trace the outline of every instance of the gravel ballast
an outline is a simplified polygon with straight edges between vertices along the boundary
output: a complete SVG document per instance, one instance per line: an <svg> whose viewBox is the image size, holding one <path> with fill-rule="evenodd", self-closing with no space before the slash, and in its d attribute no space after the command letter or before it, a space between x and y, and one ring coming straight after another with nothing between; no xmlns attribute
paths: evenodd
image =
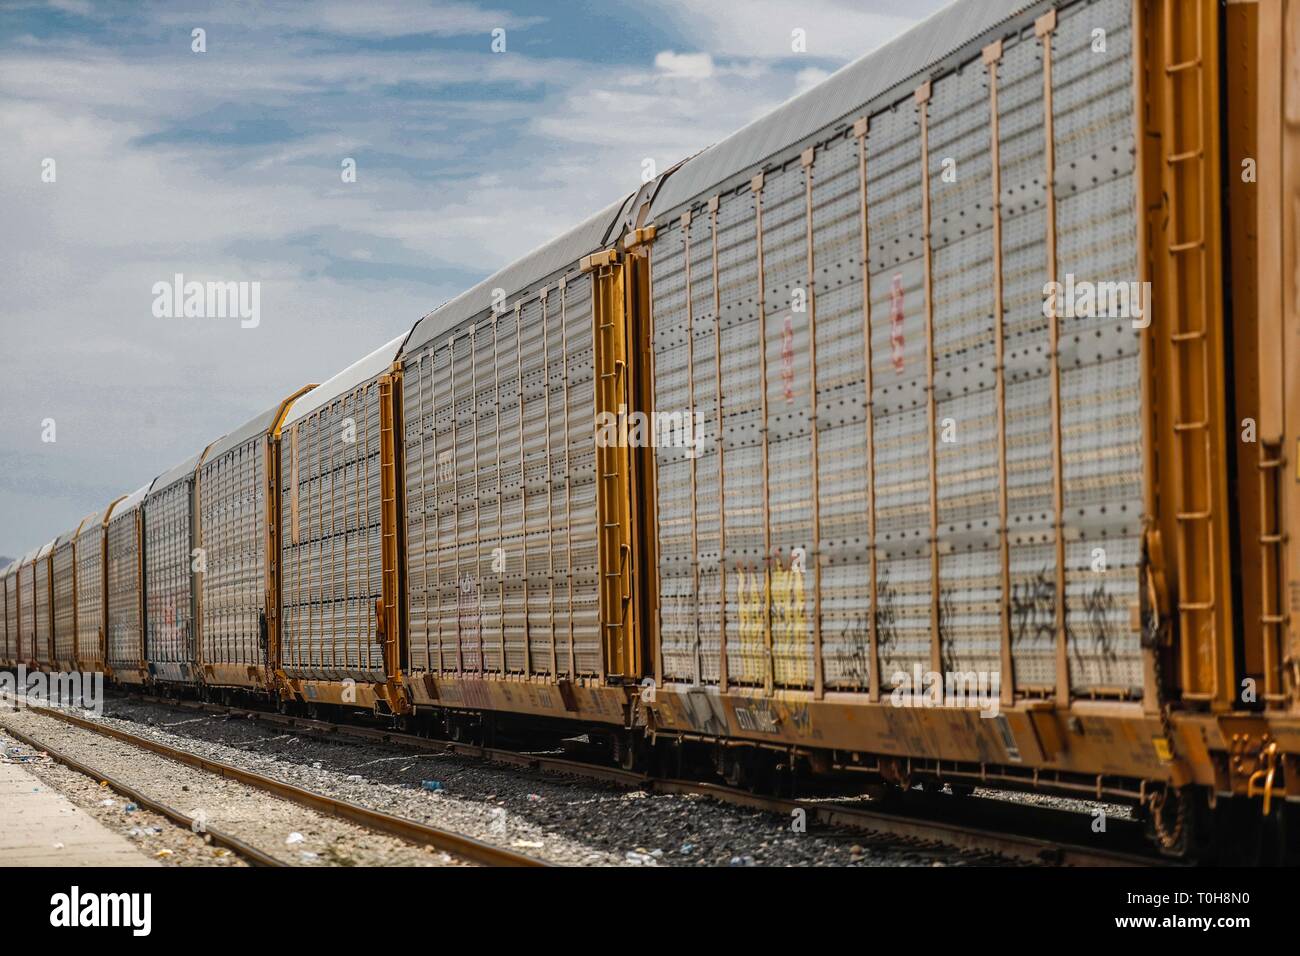
<svg viewBox="0 0 1300 956"><path fill-rule="evenodd" d="M703 796L651 793L604 783L500 765L435 750L417 751L351 738L325 738L234 715L216 715L114 695L105 704L103 723L348 802L434 825L559 864L622 866L794 866L807 865L938 866L1005 862L944 847L913 845L896 838L818 828L796 833L790 821L768 813L723 804Z"/></svg>
<svg viewBox="0 0 1300 956"><path fill-rule="evenodd" d="M26 709L16 710L0 710L0 731L13 728L150 797L293 866L418 866L465 865L446 853L373 832L270 795L261 790L184 764ZM224 854L213 853L195 833L183 838L184 829L151 814L147 824L142 809L78 773L39 760L25 762L23 766L70 797L79 797L83 807L100 811L96 816L144 843L159 842L154 852L172 850L158 859L185 865L225 864ZM93 795L66 773L88 782L100 795ZM7 746L22 746L6 737ZM236 763L245 764L235 752ZM30 747L20 752L31 755Z"/></svg>

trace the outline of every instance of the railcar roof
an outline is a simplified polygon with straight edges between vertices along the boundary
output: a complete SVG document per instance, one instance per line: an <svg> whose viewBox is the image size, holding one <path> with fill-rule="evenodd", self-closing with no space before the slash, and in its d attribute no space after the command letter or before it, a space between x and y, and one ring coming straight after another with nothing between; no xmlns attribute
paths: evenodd
<svg viewBox="0 0 1300 956"><path fill-rule="evenodd" d="M114 519L136 507L141 503L152 486L153 481L144 485L127 495L113 510L112 517Z"/></svg>
<svg viewBox="0 0 1300 956"><path fill-rule="evenodd" d="M651 216L666 214L682 204L713 194L719 185L744 172L758 167L767 159L838 120L854 118L866 104L908 80L929 73L934 66L1010 18L1039 4L1040 0L956 0L891 41L838 70L827 79L694 156L669 176L651 206ZM901 90L900 95L910 95L910 90Z"/></svg>
<svg viewBox="0 0 1300 956"><path fill-rule="evenodd" d="M213 444L208 451L206 461L211 461L230 450L239 446L250 439L266 433L274 424L282 403L278 402L267 410L257 415Z"/></svg>
<svg viewBox="0 0 1300 956"><path fill-rule="evenodd" d="M184 461L158 476L147 491L151 495L161 492L176 483L193 474L202 455L202 451L191 456Z"/></svg>
<svg viewBox="0 0 1300 956"><path fill-rule="evenodd" d="M92 528L101 525L107 508L102 508L97 511L87 516L81 523L79 531L77 535L78 538Z"/></svg>
<svg viewBox="0 0 1300 956"><path fill-rule="evenodd" d="M285 427L323 407L336 398L348 392L389 368L397 357L403 341L407 338L409 331L403 333L346 368L298 399L291 408L283 423Z"/></svg>
<svg viewBox="0 0 1300 956"><path fill-rule="evenodd" d="M412 331L403 349L403 354L407 354L454 329L460 323L492 308L494 289L501 288L508 299L515 299L533 285L570 266L578 260L604 246L632 198L628 195L601 210L578 225L513 263L506 266L468 290L441 305L420 319Z"/></svg>

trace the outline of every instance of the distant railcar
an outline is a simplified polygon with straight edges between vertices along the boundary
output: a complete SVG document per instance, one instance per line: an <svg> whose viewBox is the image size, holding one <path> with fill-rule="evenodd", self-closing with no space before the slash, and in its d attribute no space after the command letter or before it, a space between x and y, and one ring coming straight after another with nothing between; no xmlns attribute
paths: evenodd
<svg viewBox="0 0 1300 956"><path fill-rule="evenodd" d="M141 510L150 485L146 484L120 501L113 509L106 528L107 542L105 565L106 593L106 615L105 666L115 680L125 684L141 684L147 681L148 672L145 656L145 583L147 579L143 541L143 518Z"/></svg>
<svg viewBox="0 0 1300 956"><path fill-rule="evenodd" d="M106 545L106 525L115 507L124 499L120 498L111 502L107 508L88 517L83 521L75 540L76 666L83 671L100 673L105 667Z"/></svg>
<svg viewBox="0 0 1300 956"><path fill-rule="evenodd" d="M196 566L200 556L194 552L195 532L195 473L204 458L200 452L155 479L141 506L144 559L145 657L151 677L164 682L196 682Z"/></svg>
<svg viewBox="0 0 1300 956"><path fill-rule="evenodd" d="M76 555L77 542L82 528L98 516L90 515L57 539L51 557L53 612L53 646L52 665L55 670L66 672L76 669L78 658L78 592L77 583L78 563Z"/></svg>
<svg viewBox="0 0 1300 956"><path fill-rule="evenodd" d="M242 688L256 692L272 692L275 674L272 656L279 634L279 593L275 571L279 565L279 437L284 418L295 401L314 386L308 385L211 445L198 471L196 543L203 556L203 571L198 576L198 658L204 684L214 688Z"/></svg>
<svg viewBox="0 0 1300 956"><path fill-rule="evenodd" d="M280 433L279 509L282 525L279 537L281 614L276 663L290 693L308 701L402 710L398 671L399 612L397 590L395 459L395 362L401 342L400 336L299 398L285 416Z"/></svg>
<svg viewBox="0 0 1300 956"><path fill-rule="evenodd" d="M53 607L51 561L55 543L53 539L37 551L32 567L32 577L31 605L33 621L31 642L27 645L30 667L45 671L51 670L53 654Z"/></svg>
<svg viewBox="0 0 1300 956"><path fill-rule="evenodd" d="M603 493L611 517L630 513L631 457L628 447L598 448L595 423L602 386L622 388L630 356L598 366L597 338L611 334L603 325L620 321L623 291L611 273L597 286L581 260L618 236L629 197L426 316L415 326L401 353L405 525L403 531L407 624L406 685L414 705L469 707L623 724L629 700L624 678L638 676L631 576L633 555L626 522L602 525L597 504ZM611 547L622 563L620 577L602 590L600 548Z"/></svg>
<svg viewBox="0 0 1300 956"><path fill-rule="evenodd" d="M0 666L13 667L18 662L19 600L17 582L18 561L12 561L0 574L0 587L3 591L4 611L4 640L0 648Z"/></svg>

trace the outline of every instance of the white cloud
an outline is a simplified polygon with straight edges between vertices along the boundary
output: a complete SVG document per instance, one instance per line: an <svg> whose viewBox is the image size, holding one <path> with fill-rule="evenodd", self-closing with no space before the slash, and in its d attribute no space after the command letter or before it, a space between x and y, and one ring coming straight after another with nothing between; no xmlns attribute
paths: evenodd
<svg viewBox="0 0 1300 956"><path fill-rule="evenodd" d="M194 11L167 9L158 14L158 23L190 27L214 25L238 26L243 28L317 32L358 38L391 38L416 35L459 36L482 34L486 51L493 28L521 29L544 19L536 16L518 16L505 11L459 2L433 2L427 0L319 0L305 7L300 0L266 0L258 4L236 3L206 7Z"/></svg>
<svg viewBox="0 0 1300 956"><path fill-rule="evenodd" d="M697 7L698 36L661 53L639 66L530 55L514 41L507 56L453 49L432 55L325 45L316 37L287 32L303 22L297 3L222 6L209 15L209 54L189 53L191 15L168 6L154 9L174 23L177 44L143 54L111 19L103 42L46 36L8 47L0 63L0 207L6 212L0 254L6 263L0 390L0 553L22 550L180 460L305 382L326 378L483 276L539 245L636 186L647 155L662 169L746 124L818 78L824 58L798 72L773 62L767 40L738 41L712 8ZM312 14L321 31L368 38L431 32L460 36L526 21L464 4L356 4L339 0ZM158 320L150 312L152 284L174 274L262 282L262 323L256 330L217 320ZM259 111L290 126L289 136L251 144L200 135ZM777 36L776 0L757 0L759 14L739 17L762 36ZM830 0L810 0L809 49L819 55L817 22ZM49 415L60 423L56 446L40 443L40 421ZM339 161L346 155L358 159L358 183L341 183ZM40 159L58 160L58 183L40 182ZM242 27L237 50L222 40L222 24ZM467 79L496 87L492 95L464 92ZM862 36L841 37L841 46L863 53ZM412 99L390 95L394 87L421 93Z"/></svg>
<svg viewBox="0 0 1300 956"><path fill-rule="evenodd" d="M800 94L816 86L830 76L830 72L814 67L810 67L798 71L795 78L795 95Z"/></svg>
<svg viewBox="0 0 1300 956"><path fill-rule="evenodd" d="M671 76L705 79L714 74L714 61L708 53L678 53L666 49L655 56L655 66L661 71Z"/></svg>
<svg viewBox="0 0 1300 956"><path fill-rule="evenodd" d="M792 49L792 30L805 30L808 56L838 59L853 59L873 50L950 0L910 0L906 4L893 0L712 0L708 4L692 0L662 0L664 11L696 48L710 51L714 57L731 56L782 58L796 55Z"/></svg>

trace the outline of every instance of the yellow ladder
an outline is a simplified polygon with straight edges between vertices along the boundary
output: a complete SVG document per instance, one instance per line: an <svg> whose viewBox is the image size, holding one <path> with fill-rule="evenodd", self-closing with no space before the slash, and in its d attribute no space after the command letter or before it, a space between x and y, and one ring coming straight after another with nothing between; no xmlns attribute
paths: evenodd
<svg viewBox="0 0 1300 956"><path fill-rule="evenodd" d="M1212 215L1207 168L1217 155L1217 133L1208 120L1217 115L1208 99L1216 94L1217 66L1207 62L1207 24L1212 24L1212 4L1199 0L1164 0L1160 82L1162 118L1161 177L1167 203L1165 307L1160 313L1168 325L1170 386L1167 392L1172 420L1173 488L1176 528L1179 637L1182 697L1187 700L1209 700L1233 693L1221 678L1225 662L1221 623L1226 598L1215 501L1222 487L1222 458L1216 447L1224 421L1215 400L1219 386L1215 363L1220 357L1219 332L1210 326L1221 314L1212 270L1218 268L1216 220Z"/></svg>
<svg viewBox="0 0 1300 956"><path fill-rule="evenodd" d="M629 333L624 266L612 249L583 259L582 270L592 273L593 318L594 328L595 413L601 418L612 415L618 423L618 439L612 444L597 440L595 451L597 478L597 516L599 533L600 627L603 647L601 676L634 679L640 675L641 665L633 627L632 568L631 452L627 445L626 416L631 410L631 391L629 385Z"/></svg>

